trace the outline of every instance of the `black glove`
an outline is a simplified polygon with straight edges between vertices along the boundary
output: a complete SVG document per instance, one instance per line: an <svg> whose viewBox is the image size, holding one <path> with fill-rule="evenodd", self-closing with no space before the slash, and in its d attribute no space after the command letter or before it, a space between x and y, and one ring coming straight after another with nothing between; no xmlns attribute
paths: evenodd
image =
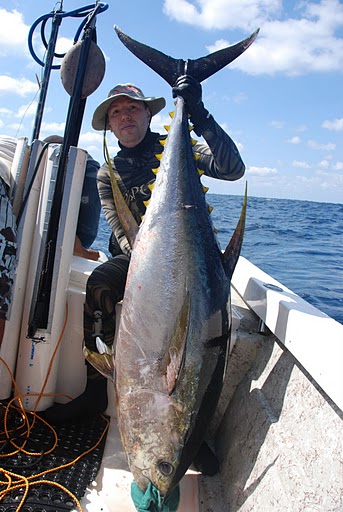
<svg viewBox="0 0 343 512"><path fill-rule="evenodd" d="M190 116L190 119L194 127L195 133L199 136L201 136L202 132L206 129L211 117L208 111L206 110L202 101L202 88L200 83L190 75L182 75L176 81L172 89L173 97L181 96L184 99L187 111Z"/></svg>

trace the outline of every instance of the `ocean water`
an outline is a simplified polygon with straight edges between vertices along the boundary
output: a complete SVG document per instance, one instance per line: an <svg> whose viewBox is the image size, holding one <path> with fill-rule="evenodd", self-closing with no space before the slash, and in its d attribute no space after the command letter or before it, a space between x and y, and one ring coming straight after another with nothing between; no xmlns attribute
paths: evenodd
<svg viewBox="0 0 343 512"><path fill-rule="evenodd" d="M241 254L250 261L308 302L343 324L343 204L322 203L295 200L248 197L246 230ZM244 197L229 195L207 194L207 201L214 209L211 215L215 226L218 230L218 239L223 250L229 241L237 223ZM94 245L107 253L109 230L106 220L102 216L100 224L98 237Z"/></svg>

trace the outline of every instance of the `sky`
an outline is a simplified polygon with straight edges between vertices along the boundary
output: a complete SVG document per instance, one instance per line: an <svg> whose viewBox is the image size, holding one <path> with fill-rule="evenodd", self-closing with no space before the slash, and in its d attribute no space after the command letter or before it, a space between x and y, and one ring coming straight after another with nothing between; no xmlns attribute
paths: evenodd
<svg viewBox="0 0 343 512"><path fill-rule="evenodd" d="M87 98L79 144L102 164L102 133L92 130L91 121L94 110L115 84L130 82L139 86L147 96L165 96L168 106L153 118L152 129L163 134L171 121L169 114L174 107L170 86L122 45L114 31L115 24L133 38L176 58L194 59L244 39L258 28L260 32L252 46L241 56L202 84L203 100L206 107L237 144L246 166L246 176L235 183L203 178L203 184L209 187L209 193L242 195L247 180L249 196L343 203L343 2L338 0L299 1L287 0L162 0L119 2L110 0L108 9L97 17L97 42L105 57L106 69L104 78L97 90ZM62 4L47 0L0 0L0 17L2 24L0 35L0 135L26 137L31 142L43 68L33 60L28 47L28 32L33 23L41 16L60 6L65 13L90 5L79 0L64 0ZM40 135L40 139L52 134L63 135L70 98L62 84L59 70L52 70ZM56 51L62 53L69 49L82 19L65 17L60 27ZM39 25L33 36L33 48L40 59L45 60ZM111 155L117 151L117 144L113 135L109 133L108 142ZM45 26L45 38L49 41L51 26L50 20ZM60 64L62 59L55 59L54 64Z"/></svg>

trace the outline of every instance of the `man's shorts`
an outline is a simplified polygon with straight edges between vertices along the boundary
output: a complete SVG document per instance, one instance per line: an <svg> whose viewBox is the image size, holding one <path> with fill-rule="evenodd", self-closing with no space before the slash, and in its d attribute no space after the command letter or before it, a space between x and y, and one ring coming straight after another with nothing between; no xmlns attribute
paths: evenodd
<svg viewBox="0 0 343 512"><path fill-rule="evenodd" d="M13 214L12 209L12 205L8 196L8 190L3 180L0 177L0 318L7 318L7 315L11 302L13 284L16 266L17 242L17 229L15 216Z"/></svg>

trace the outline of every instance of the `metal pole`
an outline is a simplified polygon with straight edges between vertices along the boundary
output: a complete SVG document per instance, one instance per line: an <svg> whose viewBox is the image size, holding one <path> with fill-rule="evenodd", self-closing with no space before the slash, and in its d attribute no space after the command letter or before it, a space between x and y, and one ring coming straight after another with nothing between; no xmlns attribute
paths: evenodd
<svg viewBox="0 0 343 512"><path fill-rule="evenodd" d="M53 275L56 246L57 234L60 216L68 155L70 146L73 145L77 146L86 100L82 98L82 91L92 37L95 37L95 17L93 12L93 17L85 30L85 34L82 42L77 71L73 92L70 100L64 136L56 179L54 194L51 209L51 213L47 233L45 250L36 301L32 317L28 330L28 335L32 338L38 328L47 329L50 305L51 287Z"/></svg>
<svg viewBox="0 0 343 512"><path fill-rule="evenodd" d="M59 27L62 21L62 17L58 15L59 10L58 12L56 12L52 21L52 28L50 37L48 45L47 54L40 90L40 95L37 107L35 118L35 122L33 130L31 142L38 138L39 136L42 120L49 82L55 50L58 35Z"/></svg>

